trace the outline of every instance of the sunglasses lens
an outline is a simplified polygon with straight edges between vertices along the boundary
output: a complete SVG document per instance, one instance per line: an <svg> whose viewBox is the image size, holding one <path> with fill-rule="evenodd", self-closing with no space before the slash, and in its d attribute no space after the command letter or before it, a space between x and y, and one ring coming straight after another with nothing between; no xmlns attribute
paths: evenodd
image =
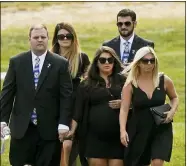
<svg viewBox="0 0 187 166"><path fill-rule="evenodd" d="M131 24L132 23L128 21L124 23L126 27L127 26L130 26Z"/></svg>
<svg viewBox="0 0 187 166"><path fill-rule="evenodd" d="M101 64L105 64L107 59L102 57L101 58L100 56L99 61Z"/></svg>
<svg viewBox="0 0 187 166"><path fill-rule="evenodd" d="M150 62L152 64L156 63L155 62L155 59L151 59Z"/></svg>
<svg viewBox="0 0 187 166"><path fill-rule="evenodd" d="M66 37L63 35L57 35L57 38L58 40L62 40Z"/></svg>
<svg viewBox="0 0 187 166"><path fill-rule="evenodd" d="M109 57L111 58L108 58L108 63L111 64L114 62L114 58L113 57Z"/></svg>
<svg viewBox="0 0 187 166"><path fill-rule="evenodd" d="M121 22L117 22L117 26L120 27L124 24Z"/></svg>
<svg viewBox="0 0 187 166"><path fill-rule="evenodd" d="M67 33L66 38L70 40L71 39L73 39L73 35L72 34L68 34Z"/></svg>
<svg viewBox="0 0 187 166"><path fill-rule="evenodd" d="M71 34L66 34L68 35L59 34L61 35L57 35L57 39L60 40L64 40L66 38L68 40L69 40L73 39L73 35Z"/></svg>
<svg viewBox="0 0 187 166"><path fill-rule="evenodd" d="M143 64L148 64L149 62L149 60L145 59L142 60Z"/></svg>

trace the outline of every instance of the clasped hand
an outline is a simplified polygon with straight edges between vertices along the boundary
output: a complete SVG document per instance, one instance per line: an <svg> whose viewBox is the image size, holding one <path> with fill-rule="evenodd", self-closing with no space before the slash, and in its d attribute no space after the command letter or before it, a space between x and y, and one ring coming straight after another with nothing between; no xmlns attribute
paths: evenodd
<svg viewBox="0 0 187 166"><path fill-rule="evenodd" d="M109 106L113 109L119 109L121 105L121 100L119 99L117 100L113 100L109 101Z"/></svg>
<svg viewBox="0 0 187 166"><path fill-rule="evenodd" d="M59 132L59 138L60 142L63 142L66 138L70 138L73 139L74 133L74 132L70 130L70 131L62 129L60 129Z"/></svg>

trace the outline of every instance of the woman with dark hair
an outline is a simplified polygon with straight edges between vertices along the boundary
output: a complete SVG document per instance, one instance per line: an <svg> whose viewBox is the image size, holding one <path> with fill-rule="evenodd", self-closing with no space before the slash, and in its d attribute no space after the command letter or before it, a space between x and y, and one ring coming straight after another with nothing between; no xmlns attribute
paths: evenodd
<svg viewBox="0 0 187 166"><path fill-rule="evenodd" d="M71 132L74 133L78 124L78 131L79 137L82 143L82 152L87 159L90 166L123 166L123 150L124 148L120 141L119 118L119 112L121 101L121 91L125 81L125 77L119 74L122 68L122 64L118 58L114 50L106 46L103 46L97 50L95 56L91 65L89 69L87 79L82 82L79 86L77 92L75 106L75 112L72 125Z"/></svg>
<svg viewBox="0 0 187 166"><path fill-rule="evenodd" d="M76 90L81 81L81 77L85 77L87 69L90 63L89 59L87 55L81 51L78 38L76 33L75 30L71 24L65 22L61 22L56 25L52 41L52 49L51 51L60 55L61 56L65 57L69 62L69 69L71 74L73 86L72 102L71 106L72 106L71 110L71 115L69 115L69 120L71 121L73 113L74 107L75 98ZM63 146L63 154L62 152L64 162L63 165L66 166L71 166L75 160L78 154L76 153L77 149L76 146L78 141L74 140L73 149L72 146L72 139L71 137L67 137L65 141L64 139ZM72 155L70 155L71 150L72 148ZM70 156L70 160L69 162L69 158Z"/></svg>

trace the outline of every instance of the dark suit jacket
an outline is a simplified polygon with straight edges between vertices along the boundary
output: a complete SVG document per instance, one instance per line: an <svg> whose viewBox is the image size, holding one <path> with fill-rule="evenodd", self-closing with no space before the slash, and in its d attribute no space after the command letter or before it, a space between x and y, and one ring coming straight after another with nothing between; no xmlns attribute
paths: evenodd
<svg viewBox="0 0 187 166"><path fill-rule="evenodd" d="M34 108L36 108L38 122L37 127L39 132L41 136L44 140L53 140L57 138L58 134L58 124L63 124L69 126L67 117L69 109L70 98L72 91L72 84L68 68L68 63L66 59L56 54L52 53L48 51L45 59L39 79L38 85L35 91L34 85L34 81L31 50L20 54L11 58L8 71L6 76L4 82L2 90L0 97L1 107L1 122L9 123L10 118L10 124L11 136L15 138L19 139L23 137L28 127L30 120L31 114Z"/></svg>
<svg viewBox="0 0 187 166"><path fill-rule="evenodd" d="M128 60L128 62L132 62L137 51L141 48L145 46L149 46L148 45L154 48L154 43L151 41L144 39L140 37L135 34L134 37L130 52ZM119 57L121 60L120 49L120 36L117 37L109 41L103 43L103 46L107 46L110 47L115 50L116 53Z"/></svg>

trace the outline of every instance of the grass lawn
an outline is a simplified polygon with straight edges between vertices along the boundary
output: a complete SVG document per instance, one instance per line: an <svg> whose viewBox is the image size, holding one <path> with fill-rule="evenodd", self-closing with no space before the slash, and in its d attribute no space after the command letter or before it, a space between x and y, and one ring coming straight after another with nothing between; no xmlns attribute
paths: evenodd
<svg viewBox="0 0 187 166"><path fill-rule="evenodd" d="M1 8L5 9L6 8L10 8L21 11L33 11L33 10L35 11L40 10L45 7L48 7L52 5L63 5L74 4L74 2L52 2L52 4L49 0L48 2L1 2ZM79 3L83 3L85 2L81 2Z"/></svg>
<svg viewBox="0 0 187 166"><path fill-rule="evenodd" d="M181 19L175 19L175 21L171 18L164 19L144 19L138 20L139 23L136 30L137 34L143 37L155 41L155 50L158 56L160 63L160 71L162 71L170 77L173 81L177 90L180 99L180 103L178 111L175 116L173 126L174 130L174 141L171 162L164 165L175 166L185 166L185 20L180 18ZM83 51L87 53L91 60L97 48L106 40L108 40L114 37L118 34L115 22L105 23L96 24L73 24L78 34ZM23 51L28 50L30 44L27 44L28 38L28 28L18 29L11 28L1 31L2 38L1 39L1 71L6 71L8 65L8 61L10 57L15 55ZM8 157L8 144L5 153L1 157L1 162L2 166L9 166ZM50 39L49 44L50 49L51 47L51 40L55 25L51 25L47 25L49 31Z"/></svg>

